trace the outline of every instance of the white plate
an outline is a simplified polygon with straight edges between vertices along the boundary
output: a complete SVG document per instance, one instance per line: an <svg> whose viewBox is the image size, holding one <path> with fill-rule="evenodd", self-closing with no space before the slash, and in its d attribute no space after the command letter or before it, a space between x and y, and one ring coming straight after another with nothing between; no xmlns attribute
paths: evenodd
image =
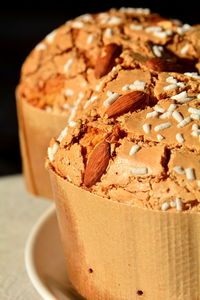
<svg viewBox="0 0 200 300"><path fill-rule="evenodd" d="M30 279L33 285L40 295L46 300L72 300L83 299L74 290L70 284L68 280L65 261L60 239L55 209L54 204L41 216L33 228L30 234L26 244L25 251L25 262L27 271Z"/></svg>

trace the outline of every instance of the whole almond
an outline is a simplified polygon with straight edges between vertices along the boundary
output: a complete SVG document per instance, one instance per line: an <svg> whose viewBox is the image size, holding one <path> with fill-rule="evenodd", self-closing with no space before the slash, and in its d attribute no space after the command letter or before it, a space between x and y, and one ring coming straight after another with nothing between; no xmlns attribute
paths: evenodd
<svg viewBox="0 0 200 300"><path fill-rule="evenodd" d="M58 74L59 75L55 75L47 79L46 83L45 81L44 92L47 94L51 94L55 93L59 91L64 87L65 77L66 76L62 75Z"/></svg>
<svg viewBox="0 0 200 300"><path fill-rule="evenodd" d="M120 55L121 51L121 46L118 45L114 43L111 43L106 45L102 48L96 61L95 70L95 77L98 79L107 74L112 68L115 64L115 59Z"/></svg>
<svg viewBox="0 0 200 300"><path fill-rule="evenodd" d="M167 19L162 17L157 14L153 14L149 17L148 21L151 25L152 27L153 25L157 26L155 25L160 26L158 25L160 22L164 22L169 20Z"/></svg>
<svg viewBox="0 0 200 300"><path fill-rule="evenodd" d="M109 118L112 117L116 117L128 112L131 111L135 110L139 108L145 103L146 99L146 95L144 92L138 91L134 91L120 97L107 109L106 113Z"/></svg>
<svg viewBox="0 0 200 300"><path fill-rule="evenodd" d="M110 157L110 144L104 141L100 143L94 148L94 149L90 157L86 167L84 178L84 184L86 187L90 187L100 180L100 179L102 175L105 171L108 165Z"/></svg>
<svg viewBox="0 0 200 300"><path fill-rule="evenodd" d="M184 66L180 64L174 62L168 61L164 59L156 58L151 58L146 61L146 66L150 69L159 72L180 72L180 73L184 72Z"/></svg>

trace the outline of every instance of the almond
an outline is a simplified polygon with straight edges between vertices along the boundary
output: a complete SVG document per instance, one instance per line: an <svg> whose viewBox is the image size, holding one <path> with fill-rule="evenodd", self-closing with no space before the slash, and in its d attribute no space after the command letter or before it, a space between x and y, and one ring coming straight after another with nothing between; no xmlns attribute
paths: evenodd
<svg viewBox="0 0 200 300"><path fill-rule="evenodd" d="M50 94L58 92L64 87L65 77L62 75L59 74L55 75L47 79L47 80L44 87L44 91L46 94Z"/></svg>
<svg viewBox="0 0 200 300"><path fill-rule="evenodd" d="M170 22L170 23L172 22L167 19L162 17L157 14L151 14L153 15L149 18L148 22L149 22L151 26L163 26L158 24L163 24L165 22Z"/></svg>
<svg viewBox="0 0 200 300"><path fill-rule="evenodd" d="M94 148L94 149L90 157L86 167L84 178L84 184L86 187L90 187L100 180L100 179L102 175L105 171L108 165L110 157L110 144L104 141L100 143Z"/></svg>
<svg viewBox="0 0 200 300"><path fill-rule="evenodd" d="M172 62L168 61L164 59L156 58L151 58L153 59L148 59L146 62L146 66L150 69L159 72L184 72L183 67L182 65Z"/></svg>
<svg viewBox="0 0 200 300"><path fill-rule="evenodd" d="M112 117L116 117L128 112L131 111L135 110L139 108L145 103L146 99L146 95L144 92L138 91L134 91L120 97L107 109L106 113L109 118Z"/></svg>
<svg viewBox="0 0 200 300"><path fill-rule="evenodd" d="M112 68L115 64L115 59L120 55L121 51L121 46L118 45L114 43L110 43L110 44L105 45L101 50L97 59L95 67L95 77L98 79L107 74Z"/></svg>

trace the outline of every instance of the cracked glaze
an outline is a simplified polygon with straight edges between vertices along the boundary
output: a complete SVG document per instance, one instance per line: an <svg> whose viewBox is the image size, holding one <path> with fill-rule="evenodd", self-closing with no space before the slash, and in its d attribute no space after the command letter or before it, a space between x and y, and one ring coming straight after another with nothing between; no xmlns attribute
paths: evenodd
<svg viewBox="0 0 200 300"><path fill-rule="evenodd" d="M19 91L24 100L39 108L56 113L62 113L69 117L68 125L57 139L52 139L49 149L51 167L61 176L78 186L87 189L84 185L85 170L89 159L96 145L105 140L110 143L110 159L106 170L99 180L88 189L95 194L128 204L155 209L170 210L193 210L200 211L200 149L199 144L200 128L200 79L198 73L199 69L200 47L199 42L200 26L181 25L175 21L165 19L155 14L150 14L146 11L139 11L122 9L118 11L113 9L108 12L94 15L85 15L67 23L47 36L33 51L23 66ZM106 113L109 106L122 96L133 91L144 91L146 100L137 108L114 118L107 118ZM123 47L120 56L115 59L115 66L104 76L99 79L95 78L95 66L98 55L103 46L110 43L115 43ZM181 203L178 207L169 203ZM154 66L155 62L159 64L159 68Z"/></svg>
<svg viewBox="0 0 200 300"><path fill-rule="evenodd" d="M99 52L102 46L113 42L122 47L122 54L114 61L118 69L121 65L125 68L142 68L146 70L145 62L149 58L162 58L172 60L173 62L182 59L184 63L190 64L198 70L199 66L198 60L200 51L200 45L198 44L200 28L199 26L192 27L180 24L175 21L163 18L157 14L151 13L146 9L129 9L123 8L119 10L112 9L105 13L91 14L86 14L68 22L52 32L36 46L26 60L22 67L21 78L18 90L20 98L41 109L54 113L63 114L69 117L72 113L72 118L81 116L83 111L91 110L88 103L95 91L104 87L104 77L99 80L95 78L95 74L94 70ZM81 92L83 96L78 105L76 104ZM93 106L98 104L95 99Z"/></svg>
<svg viewBox="0 0 200 300"><path fill-rule="evenodd" d="M106 171L98 182L88 189L92 192L119 202L156 209L165 209L165 203L169 203L168 209L172 210L179 209L169 204L177 202L177 197L183 210L200 210L200 167L199 120L191 118L193 112L199 113L200 106L198 96L200 92L199 79L190 78L186 75L177 73L163 73L155 74L139 69L126 69L122 67L113 78L109 73L105 79L106 84L101 92L96 93L98 97L98 111L91 106L91 110L87 117L77 120L76 125L68 130L68 135L63 138L58 151L55 155L52 165L56 172L70 181L84 188L83 180L86 166L89 158L96 145L105 140L110 143L111 157ZM105 100L113 93L117 93L121 96L126 94L130 91L122 88L126 85L136 87L138 83L145 82L142 88L147 96L145 101L139 109L114 118L107 118L106 113ZM73 153L75 144L79 146L78 159L73 159L66 162L66 158ZM170 85L172 81L183 83L172 89L164 91L163 87ZM173 95L179 95L183 91L188 91L175 99ZM145 130L145 125L149 126L149 130ZM52 139L51 146L56 142ZM130 150L134 147L137 151ZM190 99L184 102L183 99Z"/></svg>

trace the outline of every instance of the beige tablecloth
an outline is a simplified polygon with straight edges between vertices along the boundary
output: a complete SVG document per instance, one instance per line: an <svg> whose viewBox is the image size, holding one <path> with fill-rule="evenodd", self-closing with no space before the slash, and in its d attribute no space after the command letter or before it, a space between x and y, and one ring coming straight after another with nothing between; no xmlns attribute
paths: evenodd
<svg viewBox="0 0 200 300"><path fill-rule="evenodd" d="M26 272L24 260L24 249L27 238L32 227L40 216L48 207L52 205L50 201L43 199L34 197L26 193L22 175L15 175L17 176L0 177L0 300L40 300L41 298L35 290L30 281Z"/></svg>

